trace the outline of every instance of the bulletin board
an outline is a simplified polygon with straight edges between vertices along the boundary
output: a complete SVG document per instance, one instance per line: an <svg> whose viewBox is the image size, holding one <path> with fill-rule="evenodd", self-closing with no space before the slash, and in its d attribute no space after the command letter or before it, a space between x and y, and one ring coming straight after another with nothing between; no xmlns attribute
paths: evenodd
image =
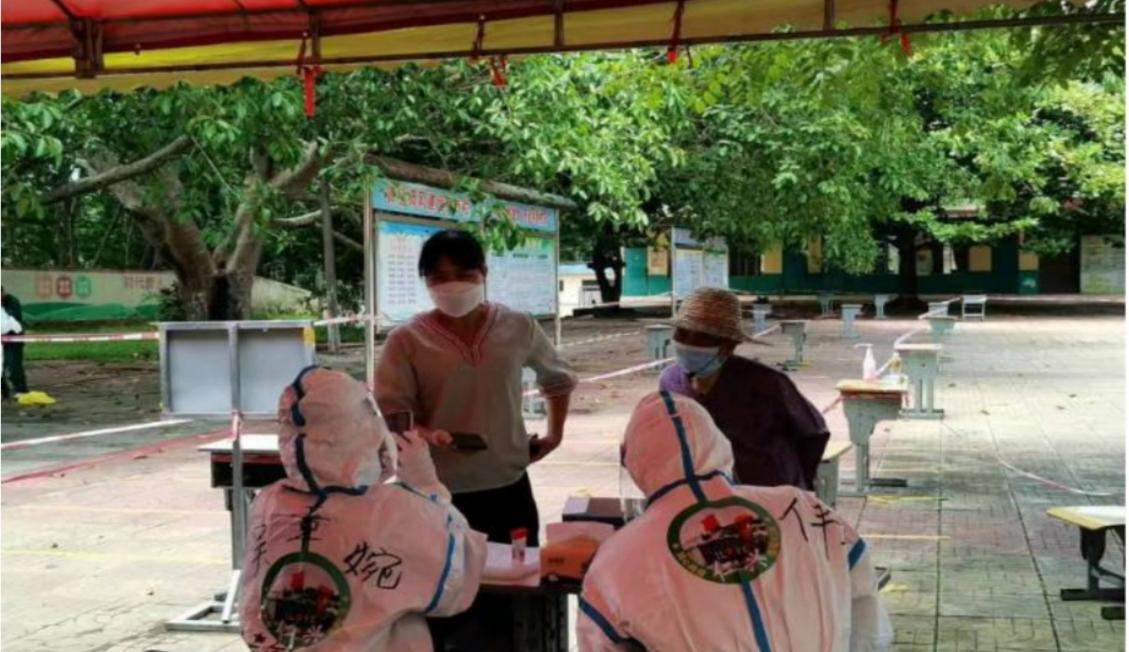
<svg viewBox="0 0 1129 652"><path fill-rule="evenodd" d="M371 199L374 214L375 256L374 267L375 311L379 328L390 328L432 307L424 282L418 275L418 258L424 242L435 232L479 221L487 210L474 204L466 194L409 182L381 179L374 183ZM541 318L556 317L558 310L557 270L559 217L555 209L501 200L502 207L522 230L525 237L519 245L503 252L488 251L486 294L488 299Z"/></svg>
<svg viewBox="0 0 1129 652"><path fill-rule="evenodd" d="M676 228L672 232L675 245L673 265L673 283L674 295L677 300L682 300L695 290L702 287L716 287L728 289L729 283L729 260L727 248L723 240L717 239L706 241L699 241L691 237L688 229Z"/></svg>

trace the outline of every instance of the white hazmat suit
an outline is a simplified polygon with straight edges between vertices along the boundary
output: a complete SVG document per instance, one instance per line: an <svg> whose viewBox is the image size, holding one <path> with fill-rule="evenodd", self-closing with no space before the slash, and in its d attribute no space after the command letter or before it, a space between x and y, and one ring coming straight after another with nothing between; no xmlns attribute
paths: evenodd
<svg viewBox="0 0 1129 652"><path fill-rule="evenodd" d="M486 554L485 536L470 529L436 478L427 445L413 433L390 435L364 385L343 373L315 367L307 369L284 391L279 404L279 449L288 477L264 489L254 500L250 511L240 590L240 613L244 640L254 652L292 650L368 652L382 650L431 652L431 642L424 616L450 616L469 607L479 587ZM395 449L399 448L399 483L384 483L397 468Z"/></svg>
<svg viewBox="0 0 1129 652"><path fill-rule="evenodd" d="M580 652L644 649L655 651L862 652L888 649L892 635L887 616L879 600L876 576L866 545L852 528L812 494L790 486L758 487L731 484L728 474L733 462L731 447L703 407L689 398L663 392L648 395L636 406L624 436L623 465L648 499L647 509L601 546L584 580L577 629Z"/></svg>

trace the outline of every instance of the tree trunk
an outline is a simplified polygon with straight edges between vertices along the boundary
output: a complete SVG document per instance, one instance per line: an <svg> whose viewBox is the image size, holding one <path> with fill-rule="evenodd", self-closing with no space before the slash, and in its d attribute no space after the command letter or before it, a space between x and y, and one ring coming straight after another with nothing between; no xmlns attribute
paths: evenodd
<svg viewBox="0 0 1129 652"><path fill-rule="evenodd" d="M337 288L335 256L330 198L330 189L329 182L323 178L320 183L319 194L320 201L323 247L323 256L325 287L328 306L328 317L332 319L338 317ZM338 324L329 324L327 328L329 350L334 353L338 352L340 345L340 333Z"/></svg>
<svg viewBox="0 0 1129 652"><path fill-rule="evenodd" d="M916 299L918 291L918 279L916 271L916 232L910 228L901 228L896 236L896 246L899 258L898 271L898 294L907 299Z"/></svg>
<svg viewBox="0 0 1129 652"><path fill-rule="evenodd" d="M602 303L615 303L620 300L622 293L622 276L624 264L618 238L612 227L607 224L598 236L593 250L592 261L589 266L595 273L597 282L600 290ZM612 269L612 278L608 279L608 269Z"/></svg>

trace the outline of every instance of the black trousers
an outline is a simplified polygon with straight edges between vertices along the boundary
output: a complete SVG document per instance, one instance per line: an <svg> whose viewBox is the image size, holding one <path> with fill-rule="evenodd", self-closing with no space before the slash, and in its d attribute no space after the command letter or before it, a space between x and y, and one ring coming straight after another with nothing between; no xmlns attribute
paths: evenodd
<svg viewBox="0 0 1129 652"><path fill-rule="evenodd" d="M471 528L486 534L490 542L509 543L511 531L517 528L527 529L529 546L539 546L539 517L528 475L524 474L519 480L511 485L489 490L453 494L452 502L466 518ZM467 612L453 617L428 620L436 652L450 650L484 652L509 652L514 649L512 637L513 627L511 597L503 595L479 594Z"/></svg>
<svg viewBox="0 0 1129 652"><path fill-rule="evenodd" d="M5 398L9 396L9 392L17 393L24 393L28 391L23 361L24 355L24 342L6 343L2 344L3 352L3 371L6 382L3 388Z"/></svg>

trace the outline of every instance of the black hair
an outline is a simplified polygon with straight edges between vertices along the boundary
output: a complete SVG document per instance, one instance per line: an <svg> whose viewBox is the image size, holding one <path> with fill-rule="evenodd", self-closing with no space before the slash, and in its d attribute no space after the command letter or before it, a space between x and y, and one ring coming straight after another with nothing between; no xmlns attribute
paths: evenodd
<svg viewBox="0 0 1129 652"><path fill-rule="evenodd" d="M474 235L467 231L456 229L451 229L438 232L429 237L423 246L419 257L418 270L421 277L429 276L436 271L442 258L446 258L462 270L473 270L486 271L486 262L484 250Z"/></svg>

